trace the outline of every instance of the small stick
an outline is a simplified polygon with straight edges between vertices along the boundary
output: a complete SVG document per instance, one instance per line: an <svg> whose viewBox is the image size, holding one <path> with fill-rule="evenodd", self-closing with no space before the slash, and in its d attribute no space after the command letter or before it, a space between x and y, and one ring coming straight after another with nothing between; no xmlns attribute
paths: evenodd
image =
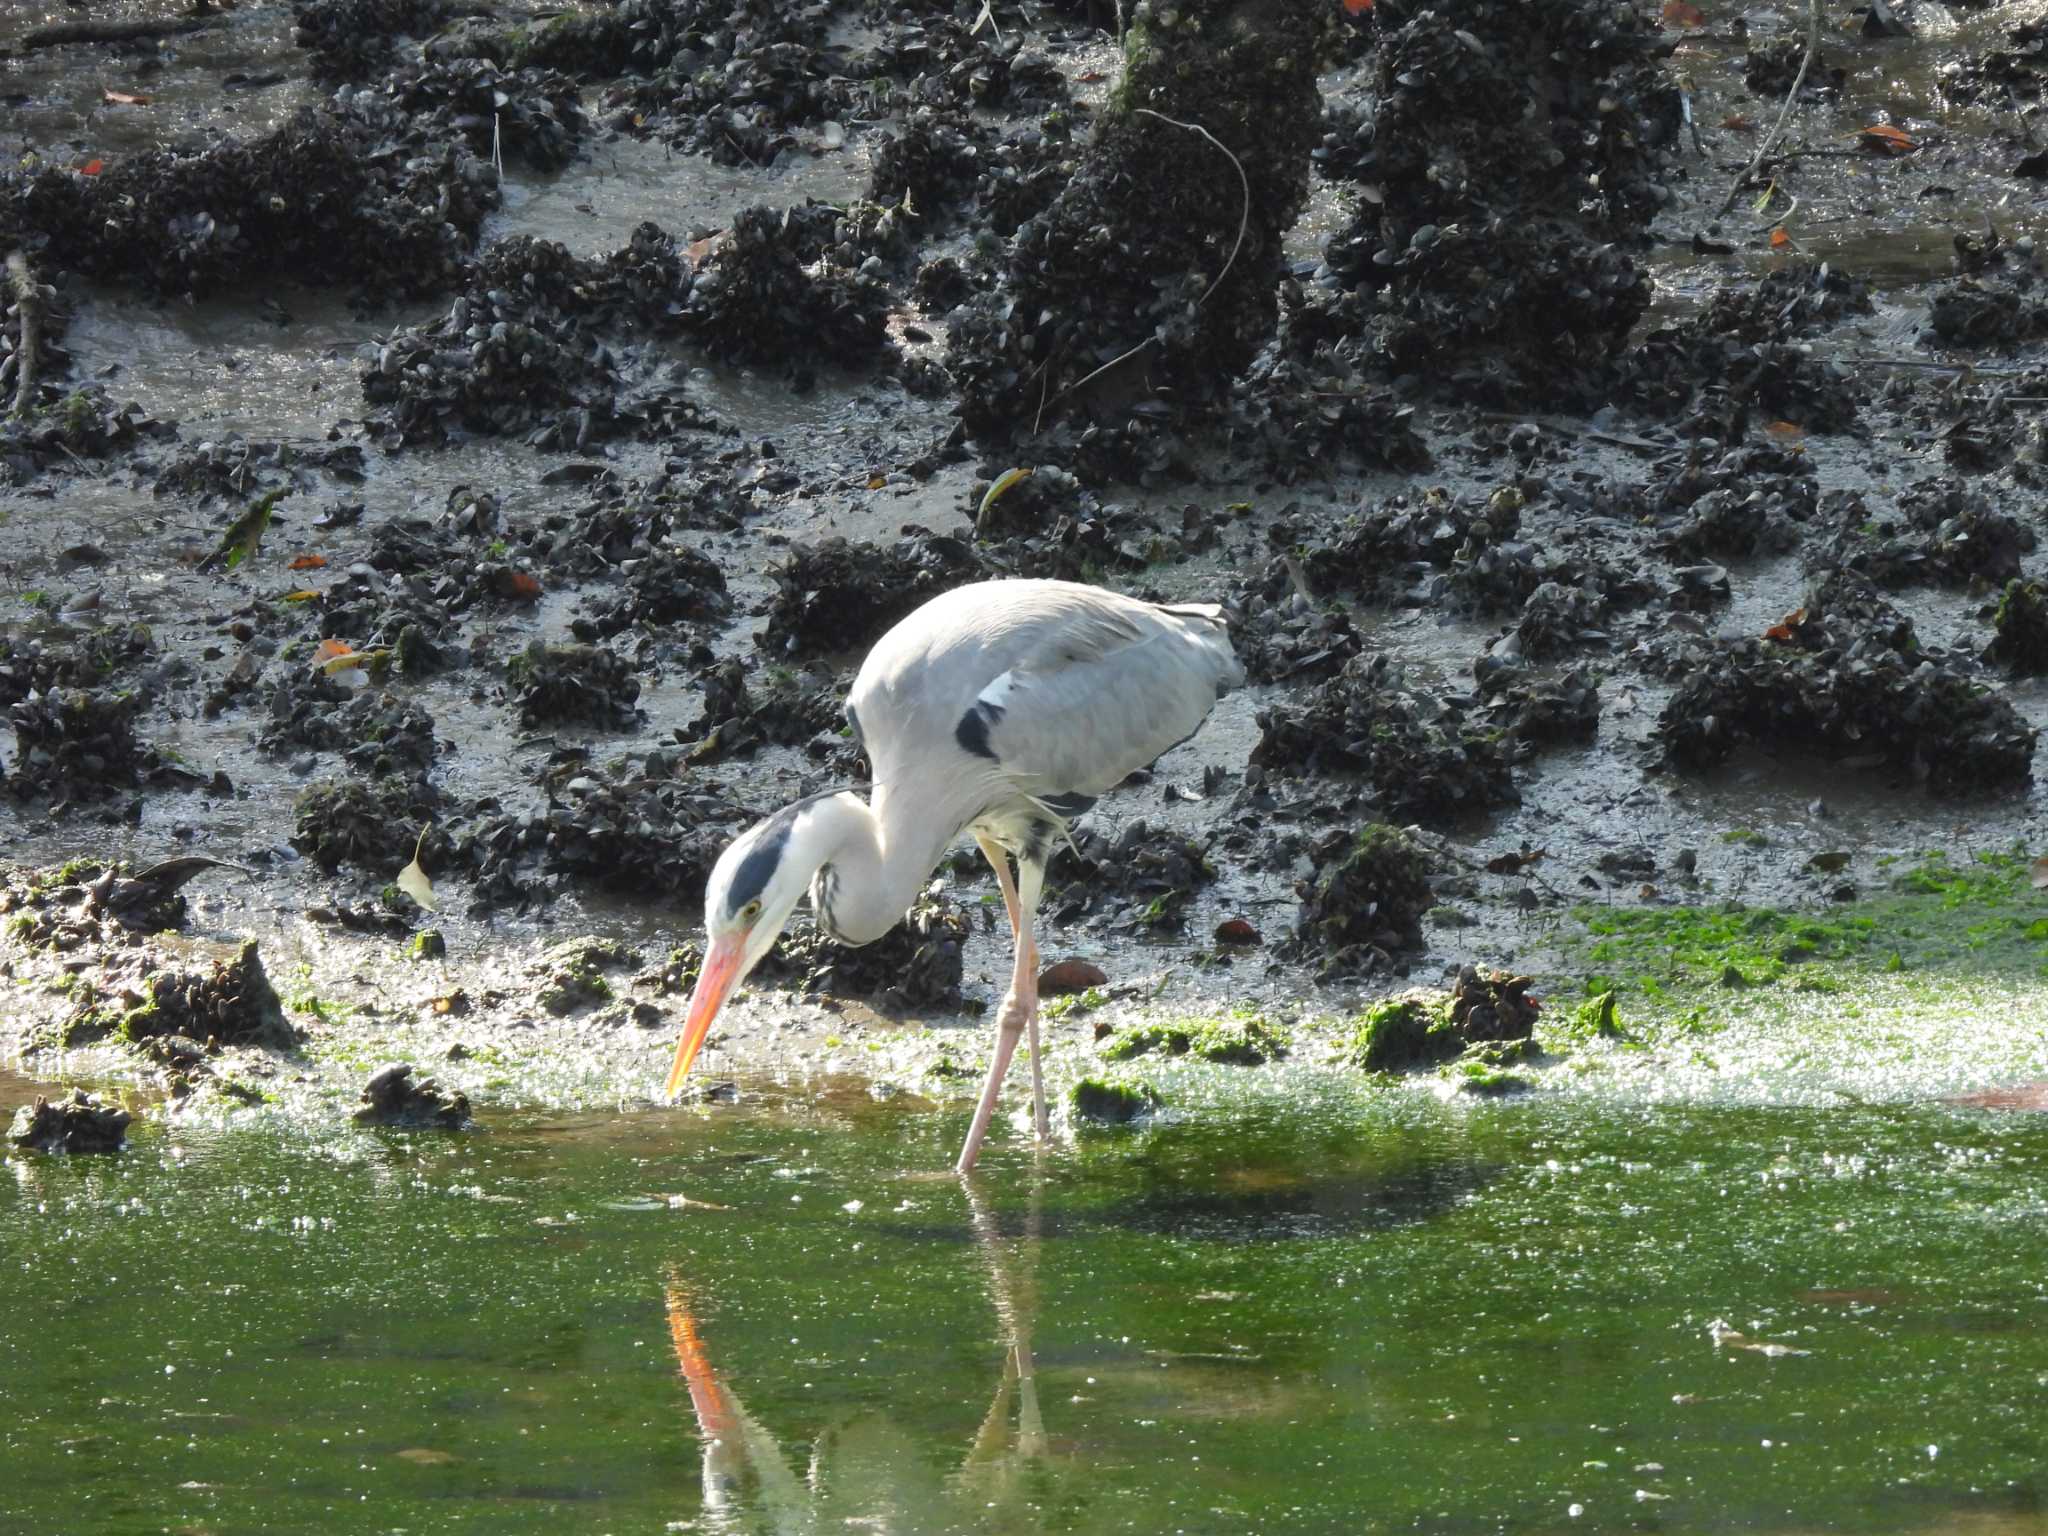
<svg viewBox="0 0 2048 1536"><path fill-rule="evenodd" d="M1745 182L1763 163L1771 148L1785 128L1807 75L1818 53L1821 30L1821 0L1810 0L1808 42L1797 73L1777 120L1761 142L1751 162L1737 179L1716 216L1725 215L1739 198Z"/></svg>
<svg viewBox="0 0 2048 1536"><path fill-rule="evenodd" d="M25 255L17 250L6 258L6 271L15 294L20 323L20 335L16 394L10 413L15 419L25 418L29 414L34 398L37 366L43 315L43 297L30 269Z"/></svg>

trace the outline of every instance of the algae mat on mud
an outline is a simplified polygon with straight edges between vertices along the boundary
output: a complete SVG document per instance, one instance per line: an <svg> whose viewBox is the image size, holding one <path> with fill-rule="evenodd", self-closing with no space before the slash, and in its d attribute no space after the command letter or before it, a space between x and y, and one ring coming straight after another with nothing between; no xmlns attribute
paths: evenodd
<svg viewBox="0 0 2048 1536"><path fill-rule="evenodd" d="M0 1337L12 1411L0 1427L0 1529L257 1531L1012 1530L1703 1529L1892 1531L2037 1528L2048 1373L2040 1235L2048 1121L1943 1108L1616 1107L1545 1098L1473 1106L1328 1085L1298 1113L1093 1137L1038 1162L1006 1145L971 1183L913 1173L943 1163L953 1126L852 1091L811 1102L758 1098L720 1115L499 1121L469 1136L142 1130L118 1158L11 1157L0 1191L0 1244L11 1277Z"/></svg>

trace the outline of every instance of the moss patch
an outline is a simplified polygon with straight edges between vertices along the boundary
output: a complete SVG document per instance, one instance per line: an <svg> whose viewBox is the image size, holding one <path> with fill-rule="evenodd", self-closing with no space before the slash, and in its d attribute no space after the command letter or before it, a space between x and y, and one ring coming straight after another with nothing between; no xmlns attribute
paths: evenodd
<svg viewBox="0 0 2048 1536"><path fill-rule="evenodd" d="M1255 1066L1286 1055L1288 1035L1252 1010L1237 1010L1225 1017L1135 1025L1114 1033L1101 1044L1100 1053L1105 1060L1124 1061L1155 1051L1177 1056L1190 1055L1215 1063Z"/></svg>
<svg viewBox="0 0 2048 1536"><path fill-rule="evenodd" d="M1069 1105L1076 1121L1098 1124L1126 1124L1150 1116L1163 1106L1163 1097L1148 1084L1090 1076L1077 1082L1069 1092Z"/></svg>
<svg viewBox="0 0 2048 1536"><path fill-rule="evenodd" d="M1960 864L1937 852L1894 874L1891 890L1845 907L1815 914L1730 903L1710 908L1579 908L1575 915L1590 936L1588 992L1597 995L1620 984L1654 1002L1693 988L1790 984L1806 991L1835 991L1861 973L1967 965L1973 973L2048 977L2048 894L2032 890L2026 855L2014 852L1981 852Z"/></svg>

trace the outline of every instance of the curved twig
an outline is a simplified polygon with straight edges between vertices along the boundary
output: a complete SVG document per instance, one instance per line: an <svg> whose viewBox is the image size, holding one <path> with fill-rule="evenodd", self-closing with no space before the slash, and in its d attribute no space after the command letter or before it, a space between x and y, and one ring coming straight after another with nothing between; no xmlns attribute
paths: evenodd
<svg viewBox="0 0 2048 1536"><path fill-rule="evenodd" d="M1136 113L1155 118L1174 127L1200 134L1229 159L1240 180L1242 195L1240 222L1231 250L1222 268L1197 300L1196 307L1200 308L1222 283L1238 256L1248 229L1251 195L1249 179L1238 157L1206 128L1198 124L1180 121L1149 108L1138 107L1131 109ZM1156 336L1147 336L1135 345L1063 389L1061 397L1083 386L1127 360L1155 340Z"/></svg>

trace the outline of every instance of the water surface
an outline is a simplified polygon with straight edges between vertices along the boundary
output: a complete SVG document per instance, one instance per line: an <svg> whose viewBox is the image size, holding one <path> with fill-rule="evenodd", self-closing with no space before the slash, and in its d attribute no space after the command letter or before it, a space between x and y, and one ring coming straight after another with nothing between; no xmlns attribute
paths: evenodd
<svg viewBox="0 0 2048 1536"><path fill-rule="evenodd" d="M2041 1185L2048 1121L1949 1109L1444 1104L1400 1093L1089 1141L1043 1156L1005 1144L969 1185L941 1175L965 1114L843 1089L806 1100L769 1091L709 1112L499 1120L467 1136L143 1128L118 1159L9 1157L0 1190L0 1259L9 1277L0 1348L11 1408L0 1428L0 1528L122 1531L1475 1530L2035 1530L2048 1412Z"/></svg>

